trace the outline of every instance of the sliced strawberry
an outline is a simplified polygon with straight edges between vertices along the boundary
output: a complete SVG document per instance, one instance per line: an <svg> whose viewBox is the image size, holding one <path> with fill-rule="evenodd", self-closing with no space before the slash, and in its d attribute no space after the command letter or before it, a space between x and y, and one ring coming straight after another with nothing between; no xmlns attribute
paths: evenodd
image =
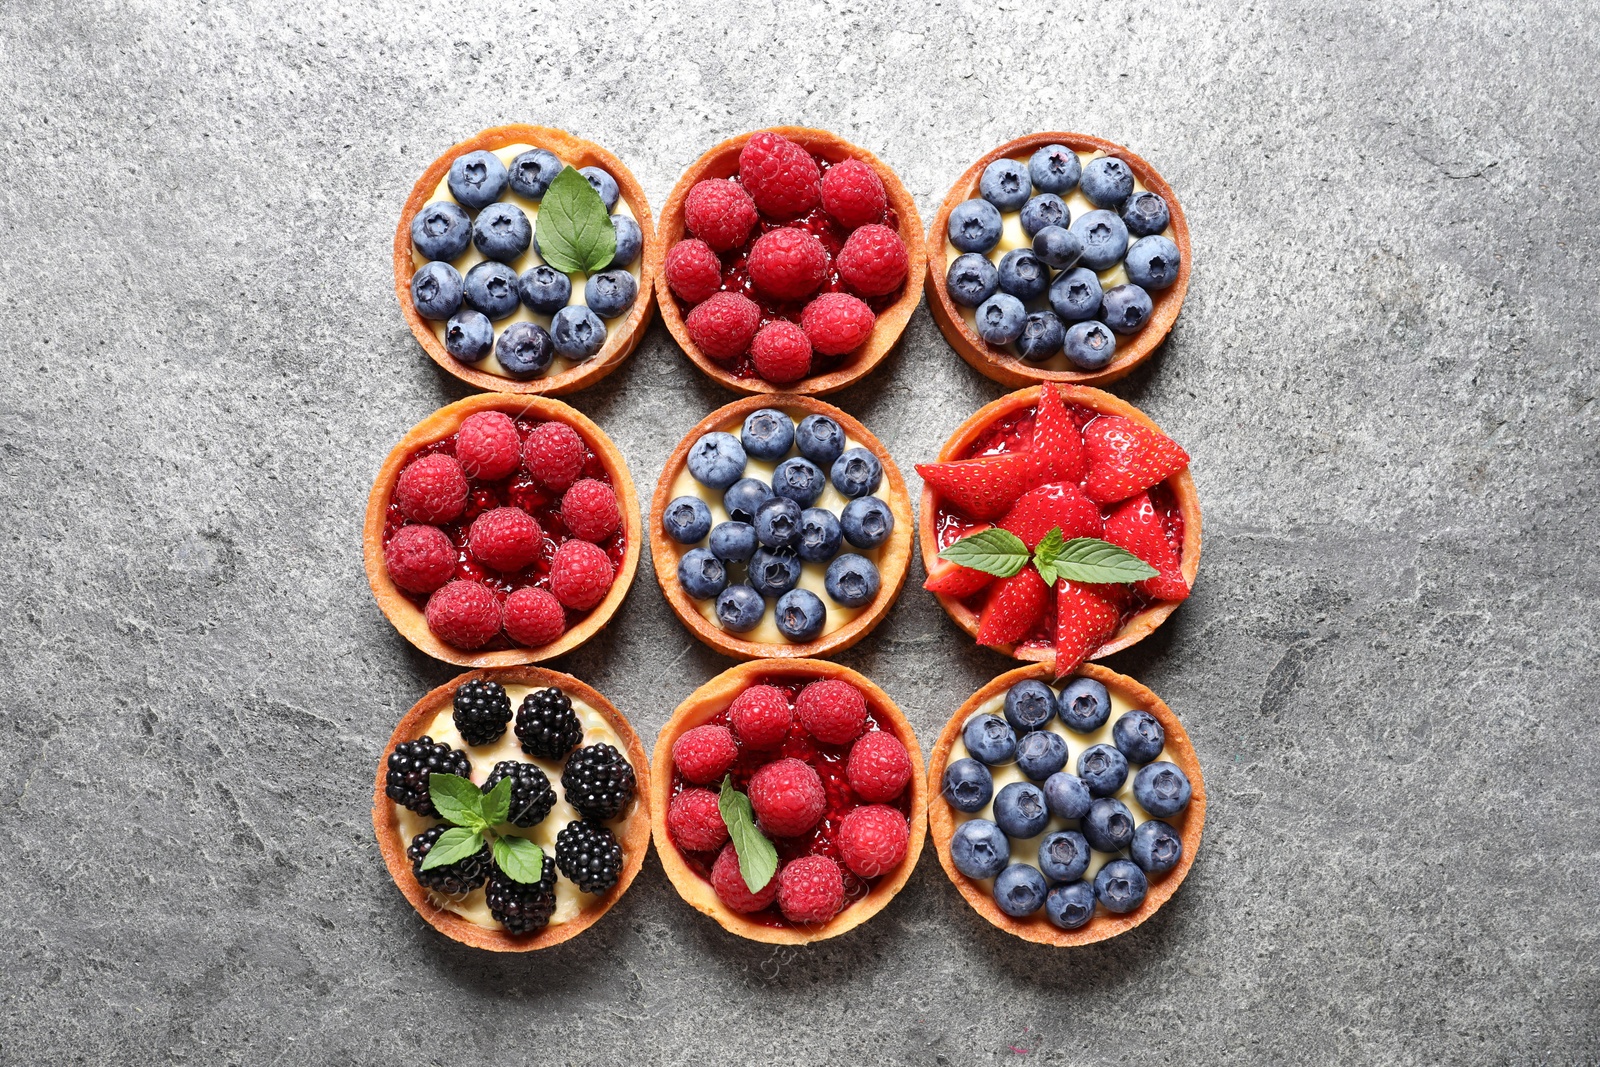
<svg viewBox="0 0 1600 1067"><path fill-rule="evenodd" d="M917 465L916 469L926 483L948 505L978 519L992 520L1004 514L1013 502L1034 484L1032 459L1026 451L949 462Z"/></svg>
<svg viewBox="0 0 1600 1067"><path fill-rule="evenodd" d="M1083 431L1083 440L1088 462L1088 471L1084 489L1089 498L1101 504L1118 502L1161 482L1188 465L1189 457L1183 449L1164 435L1125 418L1114 416L1101 416L1090 422Z"/></svg>
<svg viewBox="0 0 1600 1067"><path fill-rule="evenodd" d="M963 566L948 560L936 560L924 584L924 589L957 599L964 599L985 588L994 580L994 576L981 571ZM991 528L989 524L984 523L967 530L963 536L970 536Z"/></svg>
<svg viewBox="0 0 1600 1067"><path fill-rule="evenodd" d="M1032 551L1051 529L1059 527L1065 539L1102 536L1103 524L1099 508L1074 482L1057 482L1035 488L1022 495L997 525L1019 537Z"/></svg>
<svg viewBox="0 0 1600 1067"><path fill-rule="evenodd" d="M1189 595L1190 589L1182 574L1180 554L1169 540L1163 516L1154 507L1147 493L1141 492L1117 507L1105 521L1104 539L1125 549L1159 571L1159 575L1136 583L1135 589L1157 600L1181 601Z"/></svg>
<svg viewBox="0 0 1600 1067"><path fill-rule="evenodd" d="M1049 384L1040 385L1040 397L1036 410L1031 450L1041 476L1051 481L1062 480L1081 483L1087 468L1082 435L1066 408L1056 387Z"/></svg>
<svg viewBox="0 0 1600 1067"><path fill-rule="evenodd" d="M1055 670L1058 678L1072 672L1120 629L1121 613L1116 597L1105 592L1108 587L1062 580L1056 584L1056 655Z"/></svg>
<svg viewBox="0 0 1600 1067"><path fill-rule="evenodd" d="M980 616L980 624L976 639L979 644L994 647L1014 644L1026 637L1043 616L1050 590L1036 569L1030 564L1010 578L999 579L992 588Z"/></svg>

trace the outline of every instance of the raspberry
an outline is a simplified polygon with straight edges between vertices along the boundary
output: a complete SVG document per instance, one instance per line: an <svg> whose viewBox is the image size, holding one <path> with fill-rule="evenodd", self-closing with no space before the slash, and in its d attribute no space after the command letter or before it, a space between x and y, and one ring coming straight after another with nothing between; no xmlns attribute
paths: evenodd
<svg viewBox="0 0 1600 1067"><path fill-rule="evenodd" d="M844 905L844 890L842 873L835 861L825 856L810 855L798 858L785 865L779 875L778 904L785 917L794 923L813 924L825 922L837 915Z"/></svg>
<svg viewBox="0 0 1600 1067"><path fill-rule="evenodd" d="M563 492L580 476L584 463L584 443L577 431L565 423L550 421L538 425L530 432L523 445L524 463L531 477L548 488Z"/></svg>
<svg viewBox="0 0 1600 1067"><path fill-rule="evenodd" d="M492 481L506 478L520 465L522 444L513 421L507 414L497 411L482 411L465 418L457 432L455 455L463 470L469 477Z"/></svg>
<svg viewBox="0 0 1600 1067"><path fill-rule="evenodd" d="M844 293L824 293L815 298L802 312L801 324L815 351L830 356L844 355L859 347L870 335L875 324L875 316L870 307L858 298Z"/></svg>
<svg viewBox="0 0 1600 1067"><path fill-rule="evenodd" d="M903 283L908 271L908 251L897 233L887 226L874 224L861 227L850 234L837 256L838 273L855 292L867 296L882 296L893 292Z"/></svg>
<svg viewBox="0 0 1600 1067"><path fill-rule="evenodd" d="M692 340L708 358L724 363L734 362L747 351L759 323L760 309L755 302L740 294L719 291L694 308L686 318L686 326Z"/></svg>
<svg viewBox="0 0 1600 1067"><path fill-rule="evenodd" d="M752 777L748 786L748 796L762 829L776 837L793 837L807 833L815 827L823 815L826 797L820 778L814 769L799 759L783 758L762 766Z"/></svg>
<svg viewBox="0 0 1600 1067"><path fill-rule="evenodd" d="M722 284L721 265L715 252L703 241L691 239L677 242L665 257L664 269L668 285L677 296L692 305L702 302L720 289Z"/></svg>
<svg viewBox="0 0 1600 1067"><path fill-rule="evenodd" d="M444 642L458 649L470 650L482 647L499 633L502 623L501 604L484 584L473 581L457 580L449 583L433 593L426 604L425 615L429 629Z"/></svg>
<svg viewBox="0 0 1600 1067"><path fill-rule="evenodd" d="M490 567L503 572L518 572L532 564L542 552L544 536L539 523L520 508L507 506L485 511L473 520L469 533L469 546L474 556Z"/></svg>
<svg viewBox="0 0 1600 1067"><path fill-rule="evenodd" d="M867 708L864 696L856 687L840 679L823 679L809 684L798 694L795 707L801 725L817 739L827 744L842 745L849 744L862 734L866 728Z"/></svg>
<svg viewBox="0 0 1600 1067"><path fill-rule="evenodd" d="M616 497L611 487L598 480L586 478L576 482L566 491L561 503L561 516L571 535L587 541L600 542L619 529L621 517Z"/></svg>
<svg viewBox="0 0 1600 1067"><path fill-rule="evenodd" d="M854 159L847 159L831 167L822 178L820 190L822 204L829 215L843 227L854 228L881 221L884 217L887 199L885 188L877 172L867 163Z"/></svg>
<svg viewBox="0 0 1600 1067"><path fill-rule="evenodd" d="M565 630L565 612L561 604L548 590L525 586L511 593L504 603L504 630L513 641L524 647L537 648L555 641Z"/></svg>
<svg viewBox="0 0 1600 1067"><path fill-rule="evenodd" d="M836 839L836 843L847 867L862 878L875 878L887 873L903 861L908 847L909 829L905 816L887 805L871 804L854 809L842 819Z"/></svg>
<svg viewBox="0 0 1600 1067"><path fill-rule="evenodd" d="M743 244L758 221L757 208L750 194L736 182L726 179L705 179L695 184L686 196L684 210L686 229L715 251L727 251Z"/></svg>
<svg viewBox="0 0 1600 1067"><path fill-rule="evenodd" d="M590 610L604 599L614 579L614 570L610 560L602 549L586 541L574 539L565 542L557 549L551 562L549 590L563 606L576 610Z"/></svg>
<svg viewBox="0 0 1600 1067"><path fill-rule="evenodd" d="M753 749L763 750L777 748L787 737L792 724L792 714L784 693L775 687L767 685L755 685L740 693L729 705L729 715L734 733L742 744Z"/></svg>
<svg viewBox="0 0 1600 1067"><path fill-rule="evenodd" d="M846 774L850 785L862 799L871 802L885 802L900 796L911 777L912 765L905 747L893 734L875 730L861 737L852 748L847 763Z"/></svg>
<svg viewBox="0 0 1600 1067"><path fill-rule="evenodd" d="M730 837L720 812L717 795L707 789L686 789L673 798L666 818L671 837L681 850L693 852L707 852L721 847Z"/></svg>
<svg viewBox="0 0 1600 1067"><path fill-rule="evenodd" d="M768 382L783 383L798 381L810 372L812 357L811 344L800 326L782 319L770 322L758 332L751 347L752 360L759 375Z"/></svg>
<svg viewBox="0 0 1600 1067"><path fill-rule="evenodd" d="M457 459L437 453L413 461L399 475L394 492L394 499L404 517L414 522L431 523L449 522L460 516L465 509L468 492L467 479Z"/></svg>
<svg viewBox="0 0 1600 1067"><path fill-rule="evenodd" d="M672 757L674 764L685 779L696 784L705 784L719 780L727 773L737 758L738 752L733 735L726 727L710 724L693 727L681 735L672 745Z"/></svg>
<svg viewBox="0 0 1600 1067"><path fill-rule="evenodd" d="M427 594L442 586L454 573L457 563L457 551L443 531L431 525L407 525L398 530L385 546L384 553L386 568L391 579L399 587L413 593Z"/></svg>
<svg viewBox="0 0 1600 1067"><path fill-rule="evenodd" d="M749 253L748 269L755 286L767 296L784 301L799 301L815 292L827 272L828 254L821 242L813 233L794 227L785 227L767 232L756 240Z"/></svg>
<svg viewBox="0 0 1600 1067"><path fill-rule="evenodd" d="M820 172L816 162L804 148L776 133L766 132L754 135L741 150L739 157L739 179L757 208L773 217L790 217L802 214L817 204L820 197Z"/></svg>
<svg viewBox="0 0 1600 1067"><path fill-rule="evenodd" d="M746 914L760 911L770 906L778 893L779 879L775 874L759 892L750 892L740 872L737 855L731 842L722 848L713 865L710 880L713 888L722 903L735 912Z"/></svg>

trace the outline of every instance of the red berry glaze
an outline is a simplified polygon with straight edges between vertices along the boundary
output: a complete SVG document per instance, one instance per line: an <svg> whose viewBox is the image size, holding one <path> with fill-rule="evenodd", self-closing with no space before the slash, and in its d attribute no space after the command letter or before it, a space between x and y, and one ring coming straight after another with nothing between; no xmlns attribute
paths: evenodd
<svg viewBox="0 0 1600 1067"><path fill-rule="evenodd" d="M416 524L402 527L384 547L386 569L392 581L406 591L419 594L430 594L450 579L456 568L456 550L442 530L430 525Z"/></svg>
<svg viewBox="0 0 1600 1067"><path fill-rule="evenodd" d="M749 890L740 873L737 854L731 841L721 849L712 867L709 879L715 892L724 905L737 913L750 914L762 911L773 904L779 889L779 878L775 874L762 889L754 893Z"/></svg>
<svg viewBox="0 0 1600 1067"><path fill-rule="evenodd" d="M677 242L669 251L663 264L668 285L679 298L692 305L704 301L722 287L722 268L716 252L704 242L696 239Z"/></svg>
<svg viewBox="0 0 1600 1067"><path fill-rule="evenodd" d="M775 383L787 383L800 380L810 372L812 361L812 347L802 328L786 320L775 320L760 328L751 347L751 357L757 371L764 380Z"/></svg>
<svg viewBox="0 0 1600 1067"><path fill-rule="evenodd" d="M605 551L588 541L573 539L565 542L557 549L551 563L549 577L549 590L563 606L573 610L586 611L598 605L608 593L615 576L615 567Z"/></svg>
<svg viewBox="0 0 1600 1067"><path fill-rule="evenodd" d="M680 849L693 852L708 852L721 847L730 837L721 815L717 795L708 789L695 788L684 790L672 798L666 820L670 836Z"/></svg>
<svg viewBox="0 0 1600 1067"><path fill-rule="evenodd" d="M777 218L787 218L806 213L819 202L821 195L821 172L816 162L805 148L777 133L763 132L753 136L740 151L738 169L741 184L762 213Z"/></svg>
<svg viewBox="0 0 1600 1067"><path fill-rule="evenodd" d="M840 826L837 841L843 861L850 871L863 878L880 877L903 862L908 846L909 826L906 817L896 809L882 804L869 804L857 808L845 816Z"/></svg>
<svg viewBox="0 0 1600 1067"><path fill-rule="evenodd" d="M748 192L738 183L725 179L705 179L695 184L685 198L685 224L688 231L716 252L726 251L744 244L758 220L757 206Z"/></svg>
<svg viewBox="0 0 1600 1067"><path fill-rule="evenodd" d="M780 910L787 919L796 924L818 924L830 920L842 909L844 902L844 882L839 866L833 859L824 856L812 855L796 859L785 865L779 873L777 898Z"/></svg>
<svg viewBox="0 0 1600 1067"><path fill-rule="evenodd" d="M572 427L560 422L550 421L539 424L528 433L523 446L523 459L528 472L541 486L558 491L565 491L583 472L586 450L581 437Z"/></svg>
<svg viewBox="0 0 1600 1067"><path fill-rule="evenodd" d="M549 644L559 638L566 629L565 610L560 603L546 588L524 587L511 592L504 601L503 623L506 634L519 645L535 648Z"/></svg>
<svg viewBox="0 0 1600 1067"><path fill-rule="evenodd" d="M822 204L827 213L841 226L851 229L882 221L887 205L887 194L880 177L871 165L856 159L847 159L828 169L822 178L820 190Z"/></svg>
<svg viewBox="0 0 1600 1067"><path fill-rule="evenodd" d="M770 750L782 745L789 733L794 720L787 696L775 686L754 685L741 692L730 704L729 717L732 728L739 742L753 750Z"/></svg>
<svg viewBox="0 0 1600 1067"><path fill-rule="evenodd" d="M858 688L841 679L822 679L806 685L797 698L795 711L800 723L810 734L826 744L846 745L856 740L866 729L868 713L865 698Z"/></svg>
<svg viewBox="0 0 1600 1067"><path fill-rule="evenodd" d="M706 724L685 731L672 745L672 758L677 771L687 780L698 785L703 785L718 781L730 770L739 753L732 733L726 726Z"/></svg>
<svg viewBox="0 0 1600 1067"><path fill-rule="evenodd" d="M425 611L426 620L430 629L442 640L456 648L470 650L483 647L501 631L502 613L500 602L486 586L477 582L457 580L443 586L429 598Z"/></svg>
<svg viewBox="0 0 1600 1067"><path fill-rule="evenodd" d="M616 532L621 527L621 515L614 491L609 485L594 479L585 478L573 483L563 496L561 507L562 517L571 535L592 542L601 542Z"/></svg>
<svg viewBox="0 0 1600 1067"><path fill-rule="evenodd" d="M489 481L499 480L507 477L518 468L521 462L522 440L510 415L497 411L482 411L467 417L457 431L455 456L467 477Z"/></svg>
<svg viewBox="0 0 1600 1067"><path fill-rule="evenodd" d="M827 799L820 777L812 767L797 758L788 757L779 759L760 768L749 780L748 795L759 824L764 831L776 837L797 837L811 832L823 816Z"/></svg>
<svg viewBox="0 0 1600 1067"><path fill-rule="evenodd" d="M885 802L895 799L903 792L912 775L912 765L905 746L894 735L881 731L873 731L865 734L853 745L847 763L847 778L851 786L862 799L869 802Z"/></svg>
<svg viewBox="0 0 1600 1067"><path fill-rule="evenodd" d="M842 356L857 349L870 337L876 318L871 308L857 297L844 293L824 293L807 305L801 316L801 325L816 352L831 356Z"/></svg>
<svg viewBox="0 0 1600 1067"><path fill-rule="evenodd" d="M767 232L755 241L749 253L748 268L753 283L762 294L778 301L800 301L811 295L821 285L828 268L828 253L819 239L808 231L797 227L785 227Z"/></svg>
<svg viewBox="0 0 1600 1067"><path fill-rule="evenodd" d="M694 308L684 322L694 344L709 358L722 363L733 363L748 352L760 321L761 310L755 302L742 294L719 291Z"/></svg>
<svg viewBox="0 0 1600 1067"><path fill-rule="evenodd" d="M909 270L909 255L904 243L893 229L879 224L863 226L852 233L836 257L840 275L853 291L865 297L882 296L898 290L903 283Z"/></svg>
<svg viewBox="0 0 1600 1067"><path fill-rule="evenodd" d="M468 482L460 464L451 456L435 454L421 457L408 464L398 478L394 493L394 499L404 517L412 522L439 523L452 521L461 515L467 504Z"/></svg>

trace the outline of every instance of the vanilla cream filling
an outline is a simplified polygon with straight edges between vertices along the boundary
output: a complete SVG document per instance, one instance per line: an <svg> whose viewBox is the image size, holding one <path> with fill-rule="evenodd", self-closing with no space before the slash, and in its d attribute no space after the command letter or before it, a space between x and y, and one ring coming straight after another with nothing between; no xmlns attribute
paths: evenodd
<svg viewBox="0 0 1600 1067"><path fill-rule="evenodd" d="M549 331L553 317L535 312L521 302L509 317L493 322L496 339L513 323L525 321L535 323ZM499 200L517 206L525 213L531 226L536 227L539 203L517 194L509 186ZM545 262L535 250L531 239L529 247L521 257L507 264L519 275ZM465 252L451 263L464 278L471 267L486 259L470 242ZM508 168L515 159L536 146L518 143L492 151ZM569 275L572 285L568 306L585 304L584 289L588 274L577 273ZM492 352L483 359L467 365L481 371L502 377L510 377ZM543 376L561 373L583 361L573 361L557 354ZM427 204L448 200L454 202L445 176L428 199ZM444 344L447 321L427 320L440 343ZM613 214L635 217L625 197L619 196ZM644 253L643 248L626 270L638 281ZM602 319L609 334L614 325L626 321L629 312L613 320ZM430 261L413 248L414 270ZM476 211L467 208L469 216L476 218Z"/></svg>
<svg viewBox="0 0 1600 1067"><path fill-rule="evenodd" d="M511 722L500 739L486 746L469 746L454 726L452 705L445 704L422 734L467 754L472 766L471 779L481 787L498 761L533 762L550 780L558 798L546 818L529 829L506 824L498 830L530 839L543 849L545 863L554 863L556 835L569 823L582 818L566 801L560 783L563 762L532 757L522 752ZM489 911L483 886L457 898L428 890L429 898L436 906L454 913L477 926L493 929L504 929ZM626 757L628 751L604 715L578 698L567 694L584 730L582 746L608 742ZM599 898L582 892L567 878L558 876L555 887L556 907L549 924L555 926L572 920ZM416 835L442 821L395 804L397 836L403 852ZM506 684L505 689L514 710L534 687ZM614 827L634 815L637 797L624 814L610 824Z"/></svg>

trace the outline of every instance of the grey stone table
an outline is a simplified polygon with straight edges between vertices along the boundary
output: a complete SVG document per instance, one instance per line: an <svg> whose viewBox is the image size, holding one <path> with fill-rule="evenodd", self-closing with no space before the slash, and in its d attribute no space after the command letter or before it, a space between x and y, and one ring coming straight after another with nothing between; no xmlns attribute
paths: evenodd
<svg viewBox="0 0 1600 1067"><path fill-rule="evenodd" d="M0 1059L8 1063L824 1063L1457 1062L1600 1062L1597 478L1596 129L1600 42L1586 4L1265 3L630 5L46 1L0 5L0 302L8 319L0 400L0 630L5 688ZM1188 447L1205 508L1207 549L1196 594L1157 635L1112 662L1156 689L1189 724L1213 796L1203 849L1179 896L1137 932L1085 950L1044 951L1000 934L971 913L928 852L900 898L862 930L803 952L778 952L731 938L678 900L653 857L625 900L583 939L528 958L493 958L442 940L407 907L380 864L367 816L373 764L400 712L454 671L413 651L375 610L361 569L358 522L375 465L411 423L465 391L423 356L396 311L387 251L400 201L422 167L453 140L499 121L542 121L606 143L627 160L658 207L684 166L722 136L780 121L825 126L882 154L930 214L967 162L1000 141L1037 128L1089 130L1137 148L1180 190L1194 232L1194 280L1180 324L1159 356L1117 388ZM607 692L650 740L683 694L728 665L679 627L645 566L616 625L559 664ZM1005 391L963 365L920 309L896 355L838 401L873 427L909 473L968 412ZM921 567L883 626L844 658L897 696L927 744L960 700L1008 664L962 638L918 585ZM725 400L656 325L625 369L572 401L613 434L645 489L691 421Z"/></svg>

